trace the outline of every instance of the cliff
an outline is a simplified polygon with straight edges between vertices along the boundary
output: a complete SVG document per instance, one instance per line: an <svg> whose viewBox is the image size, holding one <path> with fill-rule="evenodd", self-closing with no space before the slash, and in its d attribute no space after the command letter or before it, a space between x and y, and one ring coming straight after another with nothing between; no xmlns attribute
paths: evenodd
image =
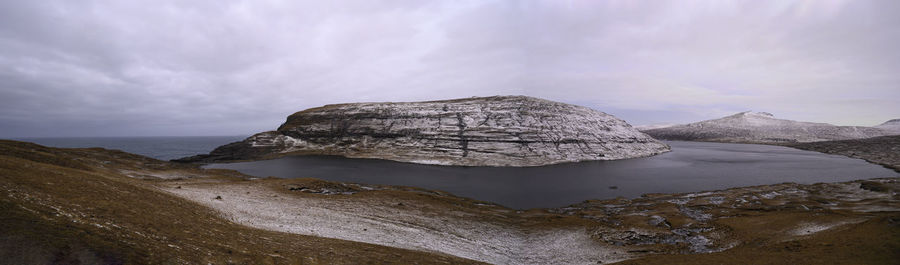
<svg viewBox="0 0 900 265"><path fill-rule="evenodd" d="M802 122L775 118L773 114L762 112L743 112L722 118L693 123L654 129L642 131L658 139L677 140L727 142L754 143L788 143L856 139L890 135L889 131L877 128L858 126L839 126L823 123Z"/></svg>
<svg viewBox="0 0 900 265"><path fill-rule="evenodd" d="M180 159L181 162L207 162L261 159L296 154L336 155L357 158L371 158L428 164L472 166L534 166L591 160L610 160L650 156L669 151L668 146L638 131L625 122L611 115L584 107L523 96L498 96L423 102L337 104L304 110L293 114L277 130L259 133L244 140L217 148L209 154Z"/></svg>

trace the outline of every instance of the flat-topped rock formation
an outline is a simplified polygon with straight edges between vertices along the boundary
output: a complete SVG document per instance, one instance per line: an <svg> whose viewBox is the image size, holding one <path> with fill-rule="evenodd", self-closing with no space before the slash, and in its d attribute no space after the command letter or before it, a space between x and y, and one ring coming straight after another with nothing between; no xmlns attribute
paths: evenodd
<svg viewBox="0 0 900 265"><path fill-rule="evenodd" d="M894 134L889 131L879 128L859 126L838 126L825 123L802 122L775 118L772 114L764 112L751 112L747 111L721 118L693 123L652 129L642 131L656 138L670 140L704 141L750 143L781 143L812 142L836 140L858 139L882 136Z"/></svg>
<svg viewBox="0 0 900 265"><path fill-rule="evenodd" d="M291 155L336 155L355 158L373 158L427 164L473 166L534 166L592 160L610 160L650 156L669 151L668 146L635 129L626 122L611 115L585 107L522 96L497 96L424 102L335 104L304 110L291 115L277 130L259 133L242 141L222 146L207 154L176 160L183 162L208 162L262 159Z"/></svg>

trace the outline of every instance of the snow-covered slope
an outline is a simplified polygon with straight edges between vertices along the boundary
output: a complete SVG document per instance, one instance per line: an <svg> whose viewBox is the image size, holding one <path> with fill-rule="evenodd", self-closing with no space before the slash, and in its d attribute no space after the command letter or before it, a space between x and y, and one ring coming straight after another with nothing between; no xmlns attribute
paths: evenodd
<svg viewBox="0 0 900 265"><path fill-rule="evenodd" d="M900 134L900 119L893 119L874 127L890 132L890 133L894 135Z"/></svg>
<svg viewBox="0 0 900 265"><path fill-rule="evenodd" d="M208 155L185 158L180 161L205 161L242 160L268 158L290 154L317 154L364 158L374 158L426 164L480 166L533 166L590 160L610 160L649 156L669 151L668 146L635 129L626 122L608 114L584 107L523 96L498 96L423 102L335 104L301 111L291 115L277 130L256 134L243 141L219 147Z"/></svg>
<svg viewBox="0 0 900 265"><path fill-rule="evenodd" d="M807 142L868 138L887 135L890 133L878 128L858 126L839 126L823 123L802 122L775 118L771 113L761 112L752 112L748 111L717 119L663 128L644 130L647 134L660 139L728 142L761 143Z"/></svg>

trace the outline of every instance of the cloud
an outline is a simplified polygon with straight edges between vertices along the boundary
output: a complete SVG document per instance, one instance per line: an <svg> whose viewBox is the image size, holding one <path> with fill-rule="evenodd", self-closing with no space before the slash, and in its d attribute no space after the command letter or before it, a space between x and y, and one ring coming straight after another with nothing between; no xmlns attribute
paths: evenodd
<svg viewBox="0 0 900 265"><path fill-rule="evenodd" d="M246 134L275 128L290 112L330 103L362 101L406 101L509 94L523 94L580 104L615 114L637 124L693 121L749 109L772 112L781 117L845 124L869 125L900 116L900 74L900 62L899 3L892 1L686 1L674 2L640 1L465 1L443 2L405 1L91 1L1 1L0 6L0 137L96 135L205 135Z"/></svg>

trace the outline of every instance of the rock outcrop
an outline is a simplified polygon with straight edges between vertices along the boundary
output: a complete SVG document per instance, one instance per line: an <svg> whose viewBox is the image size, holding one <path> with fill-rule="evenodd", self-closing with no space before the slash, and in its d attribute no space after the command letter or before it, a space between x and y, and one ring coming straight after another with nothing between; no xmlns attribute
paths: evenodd
<svg viewBox="0 0 900 265"><path fill-rule="evenodd" d="M304 154L335 155L357 158L371 158L428 164L472 166L534 166L591 160L610 160L650 156L669 151L668 146L638 131L625 122L611 115L584 107L523 96L498 96L423 102L335 104L301 111L289 116L286 122L276 130L256 134L242 141L219 147L207 155L202 155L176 160L183 162L210 162L261 159Z"/></svg>
<svg viewBox="0 0 900 265"><path fill-rule="evenodd" d="M839 126L823 123L802 122L775 118L772 114L764 112L751 112L747 111L721 118L693 123L662 128L643 130L647 134L660 139L675 140L728 142L749 143L781 143L812 142L836 140L858 139L890 135L889 131L878 128L859 126Z"/></svg>

